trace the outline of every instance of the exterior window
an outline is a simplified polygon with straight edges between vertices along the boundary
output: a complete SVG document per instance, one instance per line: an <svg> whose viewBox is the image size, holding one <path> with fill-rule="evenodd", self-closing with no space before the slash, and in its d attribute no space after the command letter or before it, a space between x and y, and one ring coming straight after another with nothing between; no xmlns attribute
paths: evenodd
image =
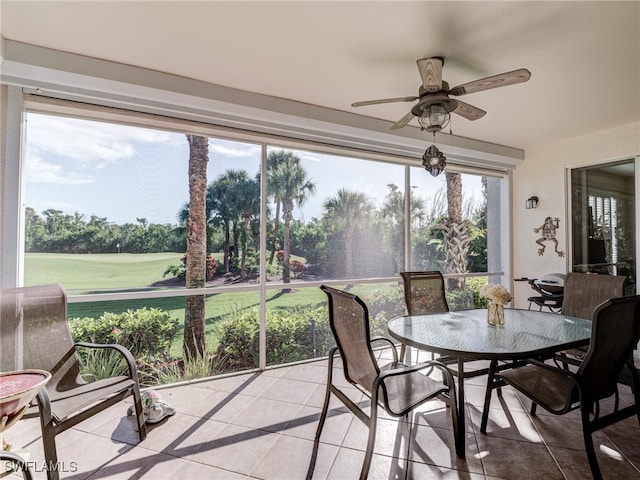
<svg viewBox="0 0 640 480"><path fill-rule="evenodd" d="M447 276L449 303L453 309L474 307L478 288L487 281L487 271L501 274L500 227L502 178L449 171L436 178L397 159L326 153L319 148L281 146L250 135L223 137L215 131L190 137L167 121L162 129L28 112L24 161L24 284L61 283L69 295L69 318L77 341L118 342L135 350L144 384L151 385L326 356L332 344L325 298L318 286L324 282L356 293L368 304L373 334L384 334L387 320L405 312L399 271L439 269ZM202 285L185 288L190 211L190 166L195 165L194 144L205 166L203 233L206 245ZM201 333L184 329L199 302ZM191 355L190 338L205 349L199 365ZM85 358L88 374L94 375L105 366Z"/></svg>

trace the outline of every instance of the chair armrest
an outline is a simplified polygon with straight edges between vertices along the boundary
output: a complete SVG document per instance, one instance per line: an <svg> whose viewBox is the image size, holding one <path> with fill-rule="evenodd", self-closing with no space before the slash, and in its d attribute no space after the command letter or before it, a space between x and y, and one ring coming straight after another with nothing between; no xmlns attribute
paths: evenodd
<svg viewBox="0 0 640 480"><path fill-rule="evenodd" d="M573 379L577 384L577 377L575 373L570 371L563 368L559 368L559 367L547 364L539 360L531 358L526 360L527 362L536 366L556 373L561 375Z"/></svg>
<svg viewBox="0 0 640 480"><path fill-rule="evenodd" d="M394 365L398 364L398 356L397 351L395 345L389 338L382 336L377 336L370 339L370 343L381 341L389 343L390 346L392 351L393 357L393 363Z"/></svg>
<svg viewBox="0 0 640 480"><path fill-rule="evenodd" d="M85 342L76 342L74 345L77 347L85 348L98 349L109 349L118 351L125 359L128 365L129 370L131 379L138 380L136 363L134 358L130 351L125 347L119 344L100 344Z"/></svg>
<svg viewBox="0 0 640 480"><path fill-rule="evenodd" d="M399 375L422 370L434 367L440 369L448 381L447 385L453 385L454 383L453 376L450 369L446 365L439 361L435 360L425 362L409 366L405 366L388 370L382 371L378 377L382 382L387 377L395 375Z"/></svg>

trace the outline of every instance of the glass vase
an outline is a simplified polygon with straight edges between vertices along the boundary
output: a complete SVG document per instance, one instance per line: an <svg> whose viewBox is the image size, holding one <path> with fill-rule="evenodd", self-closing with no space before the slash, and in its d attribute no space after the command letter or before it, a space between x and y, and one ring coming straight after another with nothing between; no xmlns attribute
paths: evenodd
<svg viewBox="0 0 640 480"><path fill-rule="evenodd" d="M489 302L488 307L487 320L489 325L493 326L500 327L504 326L504 304L498 304L493 302Z"/></svg>

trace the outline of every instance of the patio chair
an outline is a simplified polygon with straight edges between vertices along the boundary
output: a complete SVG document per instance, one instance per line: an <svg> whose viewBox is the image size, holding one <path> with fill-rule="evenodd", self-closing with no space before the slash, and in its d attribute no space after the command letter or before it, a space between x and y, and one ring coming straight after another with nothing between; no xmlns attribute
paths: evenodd
<svg viewBox="0 0 640 480"><path fill-rule="evenodd" d="M464 456L459 444L456 395L453 376L446 366L436 361L427 362L409 367L398 362L397 352L392 342L384 337L370 338L368 309L362 300L355 295L323 285L320 287L328 296L330 326L337 344L329 353L329 362L326 395L315 438L317 446L326 418L331 394L333 394L369 428L369 433L364 462L360 474L360 480L366 479L368 474L372 457L376 433L378 406L382 406L388 414L394 417L404 417L408 423L410 411L429 400L440 397L450 408L456 451L459 456ZM353 386L370 398L371 405L369 416L333 381L335 356L338 351L342 359L344 377ZM379 367L372 345L375 340L389 343L393 357L393 362ZM420 370L433 366L442 373L444 382L435 380L423 374Z"/></svg>
<svg viewBox="0 0 640 480"><path fill-rule="evenodd" d="M626 276L616 276L588 273L571 272L566 277L564 289L564 298L561 313L565 315L589 319L591 320L597 307L608 299L623 296L626 280ZM587 347L573 349L558 353L555 358L567 368L569 364L577 365L585 355Z"/></svg>
<svg viewBox="0 0 640 480"><path fill-rule="evenodd" d="M585 447L593 477L598 480L602 478L593 444L592 433L632 416L636 416L640 424L640 378L630 356L640 339L640 295L610 299L597 308L594 315L590 346L576 373L532 359L529 365L497 374L496 378L513 387L532 400L531 415L535 415L537 404L553 414L561 415L580 408ZM617 378L626 366L632 378L633 405L619 409ZM601 416L599 401L615 396L613 407L607 414ZM490 396L484 406L483 416L487 416L490 403ZM484 433L486 425L480 430Z"/></svg>
<svg viewBox="0 0 640 480"><path fill-rule="evenodd" d="M403 280L405 303L408 315L417 315L435 313L444 313L449 312L449 308L445 294L445 283L442 273L438 271L410 271L399 273ZM400 360L405 361L406 345L402 343L400 354ZM431 358L434 359L433 353Z"/></svg>
<svg viewBox="0 0 640 480"><path fill-rule="evenodd" d="M67 304L65 291L58 285L44 285L20 288L2 289L0 299L0 335L1 339L0 366L3 372L27 369L47 370L52 375L46 387L41 389L36 398L37 405L28 410L25 416L39 416L41 425L45 460L48 467L47 475L50 480L59 478L58 464L55 437L73 426L129 396L133 396L140 442L147 436L142 411L142 405L135 362L130 352L119 344L103 345L73 342L67 318ZM128 372L122 375L89 383L81 377L77 353L78 348L114 349L122 354L128 364Z"/></svg>
<svg viewBox="0 0 640 480"><path fill-rule="evenodd" d="M410 271L408 272L400 272L404 285L404 289L405 303L408 315L418 315L425 314L446 313L450 311L445 292L445 281L441 271ZM448 366L457 364L458 358L447 356L440 356L436 357L432 351L431 356L432 361L436 359ZM486 374L488 372L487 368L482 367L475 370L469 371L464 374L468 377L472 377ZM401 344L400 360L405 361L406 344ZM452 371L453 375L458 375L457 368Z"/></svg>
<svg viewBox="0 0 640 480"><path fill-rule="evenodd" d="M623 296L626 276L618 276L587 273L569 272L566 277L564 288L564 298L561 313L564 315L580 317L581 318L592 319L596 309L600 304L609 299Z"/></svg>

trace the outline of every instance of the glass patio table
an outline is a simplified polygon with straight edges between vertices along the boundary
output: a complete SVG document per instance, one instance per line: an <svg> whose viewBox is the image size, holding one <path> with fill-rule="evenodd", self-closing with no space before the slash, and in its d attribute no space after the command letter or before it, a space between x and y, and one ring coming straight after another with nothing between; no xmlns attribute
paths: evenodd
<svg viewBox="0 0 640 480"><path fill-rule="evenodd" d="M465 361L474 360L490 360L494 368L498 361L516 361L528 358L547 357L558 351L588 345L590 339L592 322L585 319L547 312L513 309L505 309L504 314L505 323L503 327L495 327L487 324L487 309L477 309L425 315L408 315L392 319L388 323L388 331L390 336L408 346L452 357L457 360L458 376L458 427L462 452L456 452L460 456L464 456L465 423L464 368ZM512 367L512 365L501 365L502 369Z"/></svg>

